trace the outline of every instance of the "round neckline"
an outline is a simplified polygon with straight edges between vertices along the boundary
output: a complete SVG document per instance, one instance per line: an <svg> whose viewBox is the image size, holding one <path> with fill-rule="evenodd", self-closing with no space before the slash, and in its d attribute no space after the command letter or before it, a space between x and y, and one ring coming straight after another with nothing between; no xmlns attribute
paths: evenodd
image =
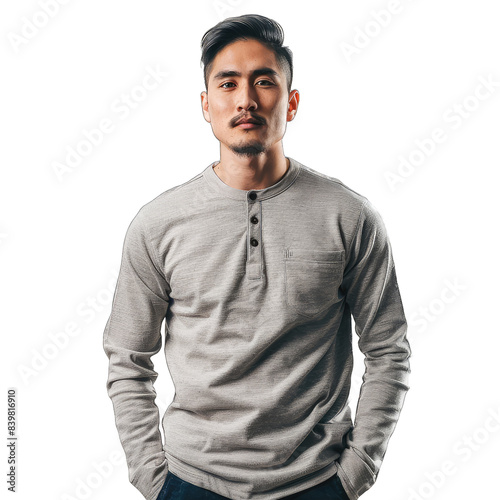
<svg viewBox="0 0 500 500"><path fill-rule="evenodd" d="M203 173L205 179L209 185L221 194L229 198L237 200L247 200L250 193L257 193L257 200L263 200L279 194L290 186L294 181L300 171L300 164L290 157L286 157L289 161L289 167L281 179L274 184L265 188L259 189L243 190L232 187L222 181L214 170L215 165L220 161L214 161L207 167Z"/></svg>

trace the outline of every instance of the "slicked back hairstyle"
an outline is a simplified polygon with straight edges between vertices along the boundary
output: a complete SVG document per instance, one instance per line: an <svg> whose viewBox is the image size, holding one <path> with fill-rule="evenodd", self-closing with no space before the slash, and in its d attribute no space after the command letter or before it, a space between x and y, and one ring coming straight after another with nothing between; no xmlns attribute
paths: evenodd
<svg viewBox="0 0 500 500"><path fill-rule="evenodd" d="M208 77L212 68L213 61L218 52L231 43L238 40L256 39L275 53L277 61L287 78L287 84L288 92L292 91L291 90L293 71L292 51L287 47L283 46L284 36L284 32L280 24L273 20L264 16L255 14L249 14L236 17L229 17L220 22L210 29L203 35L201 43L202 53L201 62L204 67L204 80L206 89L208 90Z"/></svg>

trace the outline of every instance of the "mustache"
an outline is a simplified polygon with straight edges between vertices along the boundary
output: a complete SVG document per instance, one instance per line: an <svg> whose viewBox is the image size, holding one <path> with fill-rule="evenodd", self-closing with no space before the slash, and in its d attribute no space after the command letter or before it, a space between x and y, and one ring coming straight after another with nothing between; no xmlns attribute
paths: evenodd
<svg viewBox="0 0 500 500"><path fill-rule="evenodd" d="M266 122L265 118L250 112L251 113L243 113L233 118L230 122L231 127L233 127L237 126L238 122L245 119L250 119L259 124L265 125L267 123Z"/></svg>

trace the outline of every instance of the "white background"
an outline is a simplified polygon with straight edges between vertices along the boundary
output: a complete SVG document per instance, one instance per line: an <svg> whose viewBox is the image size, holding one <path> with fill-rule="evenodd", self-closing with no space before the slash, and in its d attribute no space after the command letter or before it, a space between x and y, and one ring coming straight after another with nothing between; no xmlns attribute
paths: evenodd
<svg viewBox="0 0 500 500"><path fill-rule="evenodd" d="M498 3L486 0L316 1L188 1L184 2L96 0L56 2L44 22L42 1L18 0L1 4L1 123L0 248L3 357L2 433L6 437L6 397L9 386L18 392L18 499L81 499L99 499L142 499L130 482L105 385L109 363L102 347L102 335L109 313L126 229L140 207L167 189L191 179L219 157L218 143L202 116L199 96L203 88L199 43L204 32L225 17L257 12L276 19L285 29L285 43L294 51L294 87L300 91L300 107L284 138L285 154L316 170L336 178L371 200L384 219L391 239L412 348L410 389L376 484L362 496L365 500L498 499L498 453L500 438L500 401L498 383L498 210L495 196L498 190L500 88ZM53 165L65 163L69 148L75 148L106 118L114 128L74 167L58 175ZM161 350L155 358L157 402L162 415L175 393ZM167 73L155 89L141 93L140 85L149 68ZM364 364L357 354L350 405L355 409ZM441 140L419 156L416 141L430 142L435 128L442 128ZM130 106L115 107L125 93L140 98ZM2 446L2 478L6 477L8 448ZM414 168L399 169L401 158L414 159ZM387 179L387 171L401 177L393 189ZM480 82L490 80L490 91ZM103 470L102 462L115 463ZM8 487L4 478L1 497Z"/></svg>

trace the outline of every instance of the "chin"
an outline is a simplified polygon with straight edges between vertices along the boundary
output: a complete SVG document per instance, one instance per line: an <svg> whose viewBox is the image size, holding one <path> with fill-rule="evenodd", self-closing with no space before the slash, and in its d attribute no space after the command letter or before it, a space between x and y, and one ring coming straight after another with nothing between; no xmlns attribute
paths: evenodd
<svg viewBox="0 0 500 500"><path fill-rule="evenodd" d="M260 154L264 152L268 149L265 143L261 141L257 140L247 140L245 141L240 141L236 143L228 144L227 143L227 147L232 151L237 154Z"/></svg>
<svg viewBox="0 0 500 500"><path fill-rule="evenodd" d="M266 152L266 150L263 146L259 144L260 145L246 145L234 146L230 149L236 154L242 156L246 156L250 157L254 156L258 156Z"/></svg>

